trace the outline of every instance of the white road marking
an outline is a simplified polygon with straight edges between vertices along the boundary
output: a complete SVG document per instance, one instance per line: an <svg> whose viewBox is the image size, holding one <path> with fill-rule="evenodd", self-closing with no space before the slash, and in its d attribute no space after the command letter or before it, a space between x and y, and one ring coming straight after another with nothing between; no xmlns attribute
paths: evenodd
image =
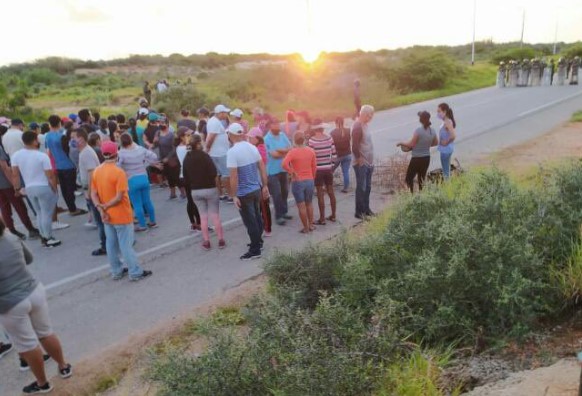
<svg viewBox="0 0 582 396"><path fill-rule="evenodd" d="M576 93L545 104L536 108L529 110L519 114L516 119L519 119L527 116L550 107L552 107L575 97L582 95L582 91L580 91Z"/></svg>

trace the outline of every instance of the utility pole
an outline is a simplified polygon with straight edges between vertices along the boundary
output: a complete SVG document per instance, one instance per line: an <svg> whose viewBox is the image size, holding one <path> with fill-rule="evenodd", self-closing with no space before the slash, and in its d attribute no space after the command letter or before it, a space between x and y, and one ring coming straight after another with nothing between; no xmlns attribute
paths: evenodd
<svg viewBox="0 0 582 396"><path fill-rule="evenodd" d="M553 49L553 55L556 55L557 53L557 45L558 27L558 17L556 20L555 33Z"/></svg>
<svg viewBox="0 0 582 396"><path fill-rule="evenodd" d="M526 13L525 8L523 11L522 24L521 39L520 48L522 48L524 43L524 39L525 21Z"/></svg>
<svg viewBox="0 0 582 396"><path fill-rule="evenodd" d="M473 35L472 46L471 65L473 66L475 63L475 47L476 27L476 12L477 0L474 0L473 27Z"/></svg>

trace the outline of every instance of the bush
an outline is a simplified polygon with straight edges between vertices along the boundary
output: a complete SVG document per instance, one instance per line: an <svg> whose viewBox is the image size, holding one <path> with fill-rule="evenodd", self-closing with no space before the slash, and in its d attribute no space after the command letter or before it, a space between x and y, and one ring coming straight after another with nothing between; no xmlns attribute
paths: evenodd
<svg viewBox="0 0 582 396"><path fill-rule="evenodd" d="M449 55L444 52L430 49L413 51L404 56L399 66L388 72L389 81L398 89L405 93L439 89L443 88L448 80L454 76L458 70L456 64Z"/></svg>
<svg viewBox="0 0 582 396"><path fill-rule="evenodd" d="M178 114L183 108L195 109L203 106L207 99L205 95L197 90L194 86L173 86L165 92L157 94L154 99L155 107L157 111L163 112L169 114Z"/></svg>
<svg viewBox="0 0 582 396"><path fill-rule="evenodd" d="M524 59L530 59L535 58L538 54L538 52L532 48L526 47L521 48L513 48L504 50L497 52L493 55L492 62L494 64L498 64L502 61L506 63L512 60L520 61Z"/></svg>
<svg viewBox="0 0 582 396"><path fill-rule="evenodd" d="M571 59L575 57L576 56L582 57L582 43L578 42L579 43L574 44L566 49L563 53L564 56Z"/></svg>

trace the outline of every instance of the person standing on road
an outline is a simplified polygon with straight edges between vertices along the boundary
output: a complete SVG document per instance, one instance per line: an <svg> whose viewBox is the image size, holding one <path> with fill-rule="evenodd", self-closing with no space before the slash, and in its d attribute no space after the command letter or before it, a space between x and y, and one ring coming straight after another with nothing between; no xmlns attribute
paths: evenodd
<svg viewBox="0 0 582 396"><path fill-rule="evenodd" d="M0 148L0 213L9 231L21 239L26 239L25 235L16 230L12 215L12 206L15 209L22 223L27 229L29 233L29 239L35 239L40 237L40 233L33 225L27 211L23 198L17 195L12 182L13 178L12 171L9 164L9 159L1 145Z"/></svg>
<svg viewBox="0 0 582 396"><path fill-rule="evenodd" d="M351 149L351 137L349 129L344 127L344 117L337 117L335 121L336 127L331 133L337 153L337 160L334 165L333 170L334 171L341 166L343 181L343 186L342 193L348 193L350 184L350 168L352 160Z"/></svg>
<svg viewBox="0 0 582 396"><path fill-rule="evenodd" d="M219 239L218 244L219 249L226 247L223 229L220 218L219 205L219 197L215 182L217 171L213 161L208 154L204 152L201 137L200 135L188 135L188 140L192 137L192 149L185 155L183 168L185 184L189 186L190 193L195 204L200 209L199 219L199 223L203 238L202 248L206 250L212 249L209 234L209 219L213 222L217 235Z"/></svg>
<svg viewBox="0 0 582 396"><path fill-rule="evenodd" d="M52 230L52 220L58 199L56 178L52 169L49 157L45 154L38 151L38 146L37 135L33 132L24 132L22 139L25 145L25 148L15 153L12 159L13 186L17 196L22 195L27 195L37 214L38 225L40 230L41 240L44 247L56 247L62 243L53 237ZM26 190L22 188L21 180L25 182Z"/></svg>
<svg viewBox="0 0 582 396"><path fill-rule="evenodd" d="M218 173L216 185L221 201L233 203L232 197L230 197L231 191L229 191L230 186L229 177L229 171L226 163L227 155L230 145L226 131L222 121L228 120L228 114L231 110L221 104L215 107L214 112L214 116L210 118L207 124L207 129L208 137L206 141L206 151L210 156L214 162ZM223 196L223 186L225 193Z"/></svg>
<svg viewBox="0 0 582 396"><path fill-rule="evenodd" d="M371 133L369 130L369 125L374 115L374 108L370 105L364 105L361 109L358 119L352 127L352 151L354 159L354 169L356 177L355 212L356 219L363 219L368 216L372 216L375 214L371 211L369 201L370 199L372 176L374 169L374 148Z"/></svg>
<svg viewBox="0 0 582 396"><path fill-rule="evenodd" d="M185 197L187 200L187 212L190 222L190 231L201 231L201 221L199 211L192 197L191 188L186 181L184 175L184 161L187 154L192 148L191 142L194 131L184 126L178 128L176 140L177 145L175 149L176 151L176 155L180 164L180 176L179 183Z"/></svg>
<svg viewBox="0 0 582 396"><path fill-rule="evenodd" d="M269 193L273 199L275 210L275 221L280 226L285 225L286 221L293 219L288 213L288 188L289 184L287 172L281 166L283 159L291 148L291 143L285 134L281 133L279 121L273 118L267 124L269 131L264 138L264 142L268 158L266 166L268 177L268 181Z"/></svg>
<svg viewBox="0 0 582 396"><path fill-rule="evenodd" d="M411 139L407 142L401 142L396 146L402 147L407 151L412 151L412 157L407 170L406 178L406 182L411 192L414 193L414 177L418 178L419 191L422 190L424 181L430 165L430 149L438 144L438 138L436 132L431 128L430 113L423 111L418 113L421 126L415 130Z"/></svg>
<svg viewBox="0 0 582 396"><path fill-rule="evenodd" d="M230 112L230 116L233 117L232 122L238 123L242 126L243 126L245 133L249 133L249 122L243 119L244 112L238 108Z"/></svg>
<svg viewBox="0 0 582 396"><path fill-rule="evenodd" d="M198 122L197 131L202 137L204 143L207 139L207 124L210 113L208 109L204 107L197 109L198 118Z"/></svg>
<svg viewBox="0 0 582 396"><path fill-rule="evenodd" d="M234 146L227 152L227 165L230 172L230 180L234 203L239 210L242 219L250 238L250 246L248 252L241 256L240 260L251 260L260 258L263 245L262 233L263 227L260 208L262 199L266 199L269 195L267 184L267 177L266 170L259 152L257 148L245 140L243 127L236 122L228 126L227 133Z"/></svg>
<svg viewBox="0 0 582 396"><path fill-rule="evenodd" d="M22 141L22 137L24 129L24 122L19 119L13 119L11 122L11 126L2 136L2 144L4 147L4 149L10 158L19 150L24 148L24 145Z"/></svg>
<svg viewBox="0 0 582 396"><path fill-rule="evenodd" d="M180 165L176 153L174 143L175 138L173 133L169 130L169 121L165 119L160 123L159 142L159 146L160 160L163 164L163 174L169 184L170 194L169 199L172 200L177 198L176 189L179 185Z"/></svg>
<svg viewBox="0 0 582 396"><path fill-rule="evenodd" d="M147 164L152 165L159 166L158 159L155 153L135 144L129 134L125 133L120 138L122 149L115 156L118 160L118 164L125 172L128 179L129 189L129 195L138 223L135 231L142 232L148 229L157 227L155 209L151 198L149 181L146 168ZM144 207L149 217L149 223L146 223ZM102 144L102 153L105 158L104 146L106 142Z"/></svg>
<svg viewBox="0 0 582 396"><path fill-rule="evenodd" d="M88 144L88 140L89 138L86 130L82 128L76 129L77 146L80 152L79 157L79 173L82 187L85 191L85 196L89 210L91 211L94 221L98 228L100 240L100 248L93 251L91 255L95 256L106 255L106 238L104 225L99 212L91 199L91 180L93 172L100 164L100 160L95 152Z"/></svg>
<svg viewBox="0 0 582 396"><path fill-rule="evenodd" d="M313 207L312 202L314 191L314 181L317 169L317 164L315 152L310 148L305 146L305 137L303 133L299 132L294 134L294 146L285 157L282 163L282 167L290 174L292 182L292 191L303 227L301 233L306 234L314 230L313 219Z"/></svg>
<svg viewBox="0 0 582 396"><path fill-rule="evenodd" d="M454 142L456 139L456 122L454 116L453 111L447 103L440 103L437 109L437 117L444 122L443 123L439 131L439 141L438 150L440 153L444 179L447 180L450 178L451 160L454 150Z"/></svg>
<svg viewBox="0 0 582 396"><path fill-rule="evenodd" d="M48 152L54 159L62 195L66 203L71 216L79 216L87 213L87 211L77 208L75 200L76 180L76 170L75 166L63 148L63 132L61 129L61 120L58 115L51 115L48 120L51 130L47 135L45 141Z"/></svg>
<svg viewBox="0 0 582 396"><path fill-rule="evenodd" d="M33 262L33 256L26 246L17 237L5 232L5 225L0 219L0 323L5 329L20 355L29 366L36 379L34 382L23 388L23 394L49 393L53 388L48 381L45 370L43 352L39 344L44 348L53 360L57 362L59 375L64 379L72 376L72 366L66 362L59 339L53 331L51 326L46 295L44 286L30 274L25 266Z"/></svg>
<svg viewBox="0 0 582 396"><path fill-rule="evenodd" d="M308 142L308 146L314 150L316 154L317 164L317 170L315 180L315 185L317 193L319 212L319 220L314 223L318 225L326 225L326 219L332 222L336 222L336 211L337 205L333 185L333 165L337 158L336 149L332 138L324 133L324 126L321 120L315 119L312 128L312 135ZM325 195L326 191L330 199L331 215L326 218L325 213Z"/></svg>
<svg viewBox="0 0 582 396"><path fill-rule="evenodd" d="M106 249L111 268L111 275L114 280L121 280L128 272L130 281L138 281L152 275L152 271L143 270L139 264L137 255L133 247L134 240L133 215L128 194L128 180L123 170L116 165L118 153L117 143L112 142L105 142L102 146L102 151L106 161L94 170L91 181L91 194L92 202L97 208L105 226L106 240ZM119 256L123 257L123 262L128 266L125 270ZM130 139L130 135L124 135Z"/></svg>
<svg viewBox="0 0 582 396"><path fill-rule="evenodd" d="M247 135L248 141L257 148L261 156L263 162L268 169L268 159L267 150L264 143L263 132L257 127L253 127ZM261 213L263 224L265 237L270 237L272 232L272 216L270 208L270 198L266 198L261 201Z"/></svg>

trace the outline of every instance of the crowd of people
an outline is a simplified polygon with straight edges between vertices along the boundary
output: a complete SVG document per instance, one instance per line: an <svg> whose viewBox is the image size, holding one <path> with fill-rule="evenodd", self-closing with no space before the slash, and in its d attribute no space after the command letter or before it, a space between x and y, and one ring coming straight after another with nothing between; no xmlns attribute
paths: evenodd
<svg viewBox="0 0 582 396"><path fill-rule="evenodd" d="M293 195L301 225L298 233L309 234L328 223L338 221L334 176L336 169L341 168L342 194L351 191L350 166L355 172L355 217L362 220L375 214L369 206L374 166L374 148L369 124L375 114L373 106L356 104L358 115L350 130L344 126L344 117L337 117L331 133L321 119L312 119L307 111L287 111L282 122L258 108L252 113L252 127L240 109L231 110L221 103L211 111L204 107L197 110L197 120L185 108L174 125L167 116L152 109L147 99L142 99L134 116L112 115L104 119L86 109L64 117L52 114L44 124L30 123L27 128L22 120L0 118L0 248L0 321L21 357L21 367L31 368L37 380L24 389L24 393L45 393L51 389L44 372L44 360L51 357L58 363L61 376L69 377L73 371L63 357L58 340L51 329L43 286L25 269L33 258L22 241L38 239L45 248L56 248L63 243L54 236L54 230L69 226L58 221L57 215L67 211L70 216L87 216L86 226L98 229L99 247L91 252L93 256L107 255L112 279L118 281L126 277L131 281L139 281L152 275L152 271L142 268L134 248L135 234L158 227L156 208L150 195L154 185L168 188L170 200L184 200L189 230L202 234L201 249L212 250L211 234L215 232L217 248L224 249L227 244L220 213L221 206L232 204L238 209L249 238L248 250L240 256L241 261L261 258L265 238L272 236L273 224L284 228L293 217L288 206L289 193ZM421 189L430 161L430 148L438 144L445 175L448 179L456 125L452 109L443 102L436 111L443 124L438 134L431 128L429 112L418 113L421 124L410 140L399 144L403 151L412 151L412 157L406 180L412 192L415 176ZM13 217L13 208L28 231L27 235L17 229ZM0 344L0 357L12 350L12 343ZM76 198L83 195L87 209L77 207ZM67 209L59 208L59 190ZM318 208L317 218L312 203L315 197ZM29 210L37 221L32 222Z"/></svg>
<svg viewBox="0 0 582 396"><path fill-rule="evenodd" d="M511 60L506 63L500 61L497 77L497 86L501 88L506 87L550 86L562 86L568 83L571 85L578 85L578 77L580 68L582 64L580 57L576 56L572 59L560 58L557 63L552 58L548 63L546 60L537 58L529 59L524 59L521 61Z"/></svg>

